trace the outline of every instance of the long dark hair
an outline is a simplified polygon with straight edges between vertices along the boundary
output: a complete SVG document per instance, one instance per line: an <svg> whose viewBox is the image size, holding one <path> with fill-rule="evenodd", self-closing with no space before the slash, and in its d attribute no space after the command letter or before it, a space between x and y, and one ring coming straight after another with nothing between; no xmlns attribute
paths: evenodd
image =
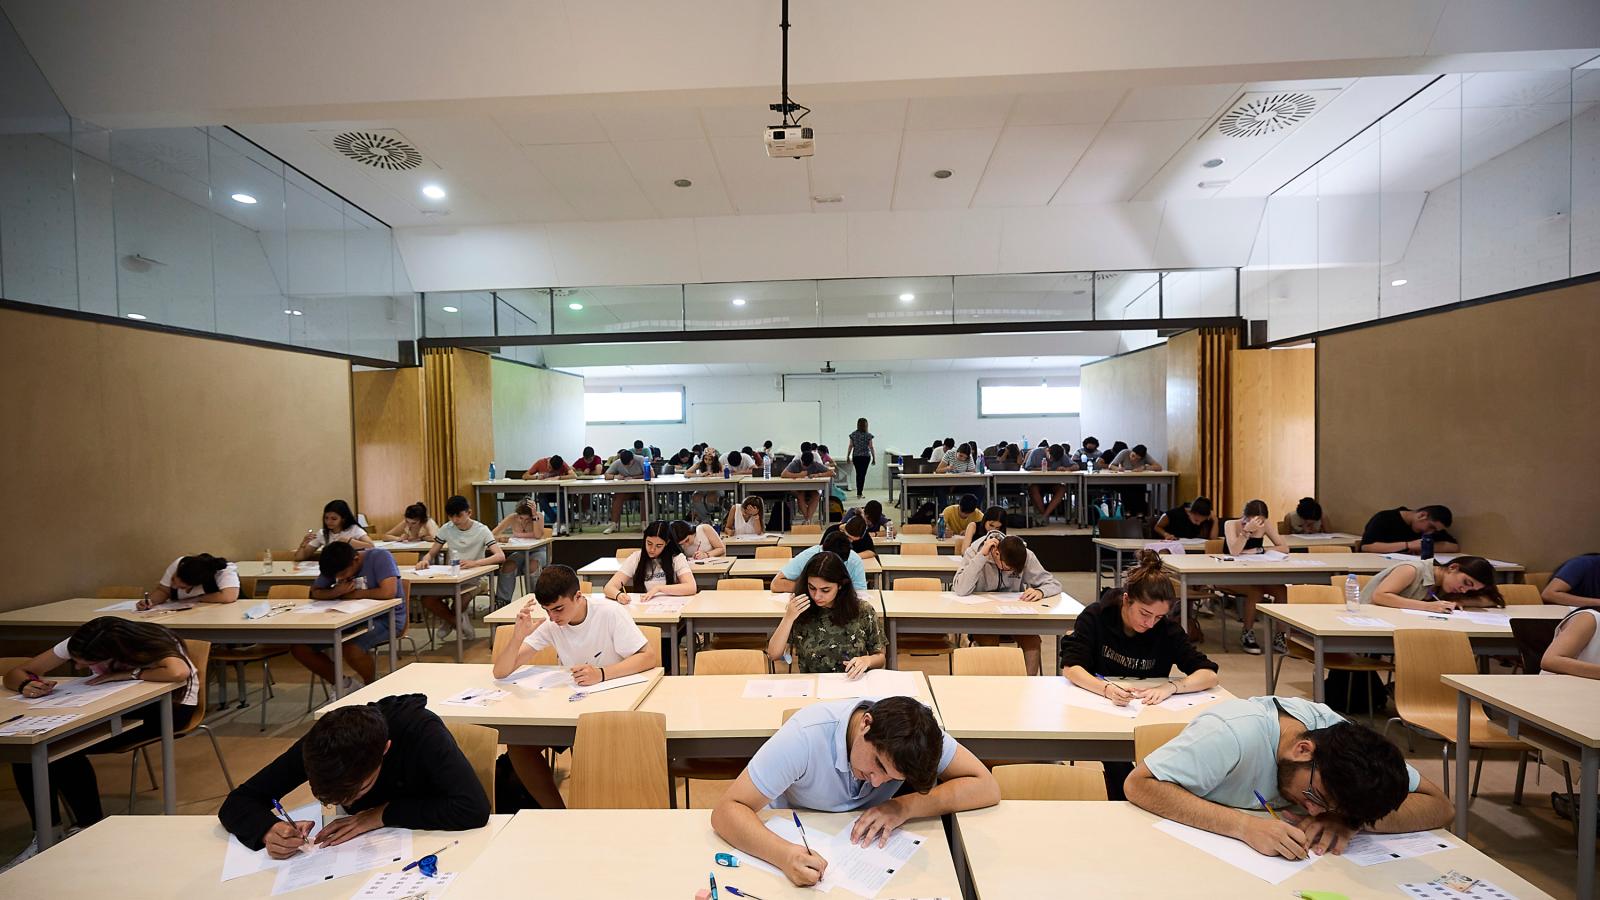
<svg viewBox="0 0 1600 900"><path fill-rule="evenodd" d="M73 658L90 662L108 662L117 667L130 669L147 667L173 656L187 658L181 640L170 630L154 623L130 620L112 616L96 617L78 627L67 640L67 651Z"/></svg>
<svg viewBox="0 0 1600 900"><path fill-rule="evenodd" d="M1498 607L1504 607L1504 600L1497 587L1494 567L1487 559L1475 556L1456 556L1445 567L1454 566L1457 570L1479 582L1483 589L1454 597L1479 597L1488 599Z"/></svg>
<svg viewBox="0 0 1600 900"><path fill-rule="evenodd" d="M189 585L202 587L204 593L216 593L219 589L216 582L216 575L228 567L229 561L224 558L202 553L197 555L183 557L179 561L174 572L175 577Z"/></svg>
<svg viewBox="0 0 1600 900"><path fill-rule="evenodd" d="M329 512L337 513L340 517L340 524L339 531L345 531L356 524L356 518L349 504L344 499L335 499L327 503L323 510L324 517ZM325 543L331 539L331 535L324 522L322 530Z"/></svg>
<svg viewBox="0 0 1600 900"><path fill-rule="evenodd" d="M635 593L647 592L646 577L653 565L659 565L662 573L662 578L669 583L675 581L676 559L684 554L678 543L671 526L666 520L658 520L649 524L644 530L639 549L639 559L636 564L631 589ZM652 537L662 540L665 544L661 554L652 561L647 549L647 540Z"/></svg>
<svg viewBox="0 0 1600 900"><path fill-rule="evenodd" d="M406 507L403 517L410 520L425 524L429 517L429 513L426 505L421 500Z"/></svg>
<svg viewBox="0 0 1600 900"><path fill-rule="evenodd" d="M837 588L832 608L824 609L814 604L798 618L797 624L826 615L834 626L846 626L860 615L861 603L843 559L834 553L823 551L815 554L804 568L797 583L796 593L805 594L809 589L809 580L814 577L833 583Z"/></svg>

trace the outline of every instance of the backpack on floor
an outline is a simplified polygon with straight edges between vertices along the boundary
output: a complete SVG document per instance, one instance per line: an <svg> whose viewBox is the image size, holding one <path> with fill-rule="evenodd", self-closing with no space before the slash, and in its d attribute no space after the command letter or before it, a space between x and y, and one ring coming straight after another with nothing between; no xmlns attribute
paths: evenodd
<svg viewBox="0 0 1600 900"><path fill-rule="evenodd" d="M512 813L521 809L537 809L542 808L525 788L516 773L507 754L501 754L495 761L495 786L494 809L500 813Z"/></svg>
<svg viewBox="0 0 1600 900"><path fill-rule="evenodd" d="M1324 684L1325 703L1331 708L1339 712L1351 715L1370 715L1387 709L1389 698L1388 688L1378 673L1341 670L1328 672Z"/></svg>

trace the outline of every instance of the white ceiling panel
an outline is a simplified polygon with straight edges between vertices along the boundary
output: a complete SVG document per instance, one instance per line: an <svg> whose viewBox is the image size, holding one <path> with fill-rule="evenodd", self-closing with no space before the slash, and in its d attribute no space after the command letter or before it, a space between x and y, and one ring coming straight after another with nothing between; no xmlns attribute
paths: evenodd
<svg viewBox="0 0 1600 900"><path fill-rule="evenodd" d="M763 141L759 133L740 136L713 138L712 145L725 187L736 212L743 215L810 211L811 206L808 175L804 160L770 158L766 155Z"/></svg>
<svg viewBox="0 0 1600 900"><path fill-rule="evenodd" d="M1003 131L971 204L977 207L1039 206L1048 203L1099 131L1099 125L1045 125L1041 126L1009 126Z"/></svg>
<svg viewBox="0 0 1600 900"><path fill-rule="evenodd" d="M1040 94L1024 94L1017 97L1007 121L1012 126L1081 124L1099 124L1104 122L1117 107L1125 92L1119 88Z"/></svg>
<svg viewBox="0 0 1600 900"><path fill-rule="evenodd" d="M700 118L708 135L712 137L742 137L759 136L766 126L777 124L779 115L768 110L764 104L752 103L735 106L700 108Z"/></svg>
<svg viewBox="0 0 1600 900"><path fill-rule="evenodd" d="M904 127L909 131L997 128L1004 124L1014 98L1010 95L981 95L948 97L912 98Z"/></svg>
<svg viewBox="0 0 1600 900"><path fill-rule="evenodd" d="M1115 122L1106 125L1072 171L1070 176L1052 201L1052 205L1128 201L1158 171L1207 123L1210 119L1180 119L1167 121Z"/></svg>
<svg viewBox="0 0 1600 900"><path fill-rule="evenodd" d="M1240 83L1179 85L1139 88L1130 91L1110 119L1114 122L1139 122L1211 118L1220 114L1225 104L1238 95L1242 88Z"/></svg>
<svg viewBox="0 0 1600 900"><path fill-rule="evenodd" d="M849 212L889 209L892 200L900 151L901 133L887 132L824 134L819 140L819 154L806 161L811 173L811 190L815 196L843 196L840 203L814 203L813 208L820 212Z"/></svg>
<svg viewBox="0 0 1600 900"><path fill-rule="evenodd" d="M554 110L497 112L492 116L513 142L523 144L595 143L608 140L607 133L593 113L586 109L562 109Z"/></svg>
<svg viewBox="0 0 1600 900"><path fill-rule="evenodd" d="M697 109L676 107L645 107L633 109L600 109L594 113L612 142L652 140L671 140L705 137Z"/></svg>
<svg viewBox="0 0 1600 900"><path fill-rule="evenodd" d="M703 137L653 141L618 142L614 145L659 215L670 217L690 217L732 214L733 209L722 184L720 174L709 145ZM679 179L688 179L692 184L682 189L673 183Z"/></svg>
<svg viewBox="0 0 1600 900"><path fill-rule="evenodd" d="M583 219L629 219L654 217L655 211L612 144L607 143L588 144L530 145L522 149Z"/></svg>
<svg viewBox="0 0 1600 900"><path fill-rule="evenodd" d="M947 209L968 207L1000 134L1000 128L977 128L944 131L906 132L901 151L893 204L895 209ZM942 169L951 170L951 178L936 179L932 173Z"/></svg>

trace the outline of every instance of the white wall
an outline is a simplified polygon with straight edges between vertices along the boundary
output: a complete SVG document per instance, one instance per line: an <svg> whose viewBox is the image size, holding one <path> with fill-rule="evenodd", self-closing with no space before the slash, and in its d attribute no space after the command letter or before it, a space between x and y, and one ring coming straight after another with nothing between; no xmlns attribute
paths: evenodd
<svg viewBox="0 0 1600 900"><path fill-rule="evenodd" d="M581 377L495 358L491 360L491 388L493 405L494 457L501 471L524 468L535 459L557 453L570 461L577 457L583 435L583 382Z"/></svg>

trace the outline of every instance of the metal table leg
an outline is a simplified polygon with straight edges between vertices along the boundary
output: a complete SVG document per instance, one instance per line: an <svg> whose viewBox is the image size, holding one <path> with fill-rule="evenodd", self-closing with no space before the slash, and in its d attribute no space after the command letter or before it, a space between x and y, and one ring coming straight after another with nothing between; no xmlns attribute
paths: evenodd
<svg viewBox="0 0 1600 900"><path fill-rule="evenodd" d="M161 735L163 782L162 786L163 800L163 813L170 816L176 814L176 765L174 749L174 729L172 691L161 696L159 712Z"/></svg>

